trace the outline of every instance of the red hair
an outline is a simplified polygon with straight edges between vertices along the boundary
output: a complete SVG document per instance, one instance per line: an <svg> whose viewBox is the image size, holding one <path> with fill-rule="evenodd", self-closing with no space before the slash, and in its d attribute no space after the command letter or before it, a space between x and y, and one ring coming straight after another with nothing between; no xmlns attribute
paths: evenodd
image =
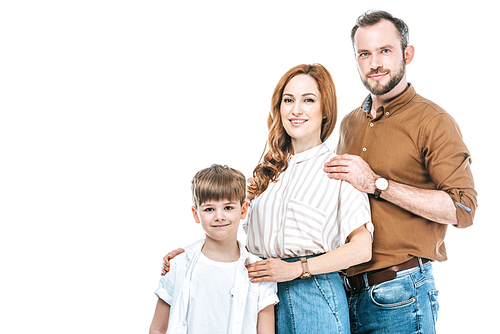
<svg viewBox="0 0 500 334"><path fill-rule="evenodd" d="M323 112L323 120L320 137L323 143L332 133L336 123L337 117L337 105L336 92L333 80L330 74L326 68L319 64L307 65L303 64L294 67L285 73L278 83L273 93L270 113L268 117L268 125L269 133L267 145L270 148L263 155L260 162L253 171L253 178L258 187L248 187L248 192L255 195L259 195L266 190L270 182L276 182L280 173L284 172L288 166L288 161L293 152L291 138L287 133L282 125L280 109L282 100L283 91L290 80L297 75L304 74L310 76L316 81L321 97L321 104Z"/></svg>

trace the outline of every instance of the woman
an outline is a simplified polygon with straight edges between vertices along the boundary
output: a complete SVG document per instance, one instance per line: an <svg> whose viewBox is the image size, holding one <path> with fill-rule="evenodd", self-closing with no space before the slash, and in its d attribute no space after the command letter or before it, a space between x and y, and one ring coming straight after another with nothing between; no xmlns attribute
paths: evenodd
<svg viewBox="0 0 500 334"><path fill-rule="evenodd" d="M331 179L323 171L324 163L330 160L334 155L324 143L334 128L337 116L335 87L330 74L321 64L299 65L289 70L280 80L274 91L272 99L272 109L268 118L269 137L267 150L253 173L254 186L249 187L249 194L254 196L246 224L247 246L251 252L265 259L246 266L253 282L278 281L278 294L280 301L276 308L276 333L350 333L349 318L346 296L338 271L369 260L371 256L371 235L373 228L367 195L358 191L347 182ZM164 268L168 269L168 260L180 252L178 250L168 254L164 259Z"/></svg>
<svg viewBox="0 0 500 334"><path fill-rule="evenodd" d="M323 171L324 164L334 155L323 142L332 132L336 122L336 97L334 84L330 74L321 64L295 66L280 79L272 98L272 109L268 118L269 137L268 142L269 148L252 174L256 186L249 187L249 193L256 196L252 202L247 223L247 246L252 253L267 259L246 266L253 282L273 281L278 283L278 294L280 301L276 309L276 333L349 333L349 314L344 289L338 271L369 260L371 256L371 234L373 230L367 195L358 191L347 182L329 179Z"/></svg>

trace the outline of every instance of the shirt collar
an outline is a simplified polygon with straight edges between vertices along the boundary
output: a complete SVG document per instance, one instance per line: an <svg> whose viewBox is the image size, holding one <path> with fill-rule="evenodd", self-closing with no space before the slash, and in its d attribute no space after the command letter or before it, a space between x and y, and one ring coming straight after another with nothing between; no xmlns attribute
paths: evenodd
<svg viewBox="0 0 500 334"><path fill-rule="evenodd" d="M380 117L382 113L387 117L391 116L413 99L416 94L416 92L412 84L410 82L405 90L405 91L395 98L389 102L382 106L377 110L377 116L376 118ZM372 104L372 98L370 94L363 102L361 109L369 116Z"/></svg>
<svg viewBox="0 0 500 334"><path fill-rule="evenodd" d="M318 156L326 153L330 151L329 150L325 143L321 143L321 144L305 151L299 153L291 156L290 162L293 163L300 163Z"/></svg>
<svg viewBox="0 0 500 334"><path fill-rule="evenodd" d="M188 260L191 260L197 253L202 251L201 250L205 242L205 238L200 240L186 247L185 246L185 250ZM245 263L250 254L245 248L239 240L238 242L237 240L240 251L240 257L238 261Z"/></svg>

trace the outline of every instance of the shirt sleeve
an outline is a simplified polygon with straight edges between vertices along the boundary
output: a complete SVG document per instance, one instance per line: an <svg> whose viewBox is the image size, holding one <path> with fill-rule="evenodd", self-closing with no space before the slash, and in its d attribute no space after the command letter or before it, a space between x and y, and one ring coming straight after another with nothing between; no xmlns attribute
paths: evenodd
<svg viewBox="0 0 500 334"><path fill-rule="evenodd" d="M453 118L448 113L441 113L432 119L424 129L425 133L423 137L422 149L422 153L425 159L426 167L433 182L438 190L442 190L448 193L456 207L458 224L456 226L460 228L464 228L472 225L475 212L477 205L477 193L474 188L474 181L470 166L471 164L471 156L463 140L459 127Z"/></svg>
<svg viewBox="0 0 500 334"><path fill-rule="evenodd" d="M277 283L275 282L262 282L260 283L259 284L259 292L258 307L259 312L266 307L270 305L274 305L278 303L279 301L277 294Z"/></svg>
<svg viewBox="0 0 500 334"><path fill-rule="evenodd" d="M340 246L344 244L349 234L358 228L366 224L366 227L373 237L374 227L371 220L371 213L368 195L355 189L351 184L345 181L342 182L339 201L340 205L340 224L341 228L340 239Z"/></svg>
<svg viewBox="0 0 500 334"><path fill-rule="evenodd" d="M155 294L169 305L172 305L173 297L174 286L175 282L176 262L172 259L170 262L171 264L169 272L165 275L161 277L158 288L156 289Z"/></svg>

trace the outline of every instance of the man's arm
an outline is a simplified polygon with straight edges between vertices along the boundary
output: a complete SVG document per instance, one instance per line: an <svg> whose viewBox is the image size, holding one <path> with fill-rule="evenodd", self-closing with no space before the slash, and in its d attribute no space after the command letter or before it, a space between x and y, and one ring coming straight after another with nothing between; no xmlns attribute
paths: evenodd
<svg viewBox="0 0 500 334"><path fill-rule="evenodd" d="M168 328L169 317L170 309L170 305L168 304L159 297L158 300L153 319L150 327L149 334L165 334Z"/></svg>
<svg viewBox="0 0 500 334"><path fill-rule="evenodd" d="M382 192L381 198L417 215L437 223L457 225L457 219L456 208L451 198L445 191L439 190L430 190L413 187L390 180L388 189ZM325 164L324 170L330 178L348 181L352 185L358 190L369 194L373 194L375 190L375 180L379 177L363 159L358 156L346 154L333 158Z"/></svg>
<svg viewBox="0 0 500 334"><path fill-rule="evenodd" d="M257 334L274 334L275 332L275 324L274 305L269 305L263 309L258 313L257 324Z"/></svg>

